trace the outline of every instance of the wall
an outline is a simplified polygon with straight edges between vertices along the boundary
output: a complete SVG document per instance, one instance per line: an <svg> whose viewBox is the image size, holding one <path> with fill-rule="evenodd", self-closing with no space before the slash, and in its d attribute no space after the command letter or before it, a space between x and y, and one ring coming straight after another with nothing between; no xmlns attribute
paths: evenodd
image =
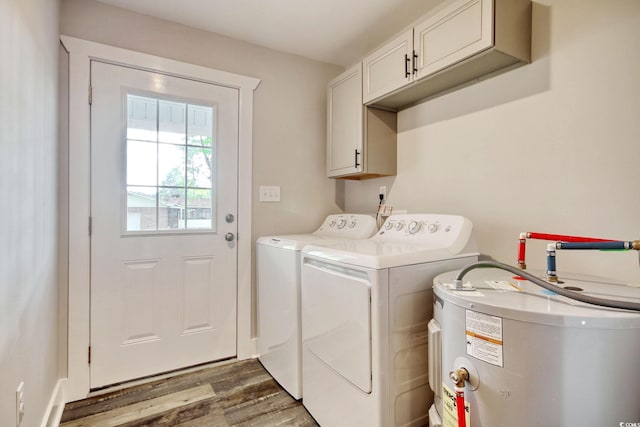
<svg viewBox="0 0 640 427"><path fill-rule="evenodd" d="M15 426L15 392L20 381L24 381L25 413L22 426L40 425L58 378L57 335L57 191L56 184L58 39L59 5L55 0L2 0L0 4L0 54L3 59L0 69L0 191L1 198L0 221L0 426Z"/></svg>
<svg viewBox="0 0 640 427"><path fill-rule="evenodd" d="M516 264L518 234L522 231L536 231L631 240L640 238L639 158L640 153L640 3L636 0L617 0L610 2L595 0L544 0L533 3L533 63L422 103L399 113L398 172L396 177L343 183L346 211L371 211L375 207L379 185L387 185L389 205L412 212L458 213L469 217L475 225L481 252L503 262ZM558 254L558 271L578 271L640 283L637 253L593 253L564 251ZM546 243L530 241L526 247L529 268L544 268Z"/></svg>
<svg viewBox="0 0 640 427"><path fill-rule="evenodd" d="M332 181L325 178L324 153L326 103L325 96L326 82L341 71L340 67L317 62L267 49L221 36L131 12L92 1L80 0L62 0L61 33L84 39L259 78L263 80L256 91L254 102L254 210L254 237L275 232L302 232L315 228L328 213L340 211L334 202L334 190ZM262 185L280 185L282 202L278 204L257 203L257 186Z"/></svg>
<svg viewBox="0 0 640 427"><path fill-rule="evenodd" d="M68 295L69 269L69 82L69 53L60 42L59 48L58 103L58 148L57 153L58 179L58 281L60 285L58 290L59 310L58 317L59 333L58 342L59 372L61 377L66 378L68 374L68 362L67 357L68 349Z"/></svg>
<svg viewBox="0 0 640 427"><path fill-rule="evenodd" d="M336 203L335 184L325 176L326 99L325 94L326 82L342 71L341 67L318 62L260 47L211 33L127 11L90 0L62 0L60 33L71 36L217 69L259 78L262 82L255 93L254 104L252 242L261 235L307 232L316 228L327 214L340 212L340 208ZM258 189L260 185L281 185L281 203L258 203Z"/></svg>

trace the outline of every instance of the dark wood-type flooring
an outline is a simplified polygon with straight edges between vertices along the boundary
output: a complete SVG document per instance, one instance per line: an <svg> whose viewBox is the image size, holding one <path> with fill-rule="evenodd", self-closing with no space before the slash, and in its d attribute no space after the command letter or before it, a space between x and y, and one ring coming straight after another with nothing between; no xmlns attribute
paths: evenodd
<svg viewBox="0 0 640 427"><path fill-rule="evenodd" d="M318 426L314 420L300 403L287 394L256 360L245 360L205 369L116 391L67 404L62 415L61 427L96 426L124 426L128 427L157 426L201 427L214 426Z"/></svg>

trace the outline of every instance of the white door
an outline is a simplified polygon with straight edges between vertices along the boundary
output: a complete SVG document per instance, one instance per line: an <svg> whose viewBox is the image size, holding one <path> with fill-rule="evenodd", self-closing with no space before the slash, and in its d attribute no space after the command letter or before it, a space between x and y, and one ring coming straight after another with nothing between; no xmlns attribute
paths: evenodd
<svg viewBox="0 0 640 427"><path fill-rule="evenodd" d="M236 355L236 302L237 250L235 242L237 207L238 90L116 65L92 61L91 70L92 97L91 114L91 387L95 388L210 361L231 357Z"/></svg>

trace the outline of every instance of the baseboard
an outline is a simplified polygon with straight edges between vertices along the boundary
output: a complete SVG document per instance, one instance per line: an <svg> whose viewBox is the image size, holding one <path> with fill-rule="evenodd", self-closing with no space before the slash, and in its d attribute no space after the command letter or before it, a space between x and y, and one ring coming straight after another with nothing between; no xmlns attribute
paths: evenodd
<svg viewBox="0 0 640 427"><path fill-rule="evenodd" d="M253 339L252 337L250 342L251 350L251 356L248 358L254 358L254 359L259 357L258 346L258 339L260 338L255 337Z"/></svg>
<svg viewBox="0 0 640 427"><path fill-rule="evenodd" d="M58 380L52 394L40 426L43 427L58 427L63 413L66 400L66 383L67 379L63 378Z"/></svg>

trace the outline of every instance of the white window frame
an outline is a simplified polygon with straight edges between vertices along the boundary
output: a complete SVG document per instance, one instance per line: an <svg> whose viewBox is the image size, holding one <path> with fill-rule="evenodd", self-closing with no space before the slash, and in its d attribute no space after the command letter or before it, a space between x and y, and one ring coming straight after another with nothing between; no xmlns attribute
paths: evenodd
<svg viewBox="0 0 640 427"><path fill-rule="evenodd" d="M67 402L86 398L90 390L90 367L88 363L88 350L90 343L90 237L88 233L88 225L90 213L90 115L89 94L91 61L96 60L239 89L238 205L237 338L237 359L255 357L255 340L251 336L251 268L252 262L251 245L252 151L253 93L262 80L255 78L217 70L62 35L61 42L69 53L69 267L67 308L63 301L61 307L68 310L68 331L67 378L64 395Z"/></svg>

